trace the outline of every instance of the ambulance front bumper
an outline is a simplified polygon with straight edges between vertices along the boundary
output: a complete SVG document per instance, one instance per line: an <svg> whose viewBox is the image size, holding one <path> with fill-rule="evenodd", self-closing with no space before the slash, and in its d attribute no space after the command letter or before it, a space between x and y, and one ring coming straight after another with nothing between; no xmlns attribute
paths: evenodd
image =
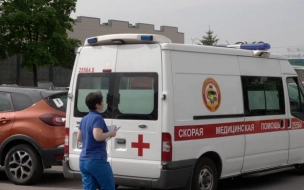
<svg viewBox="0 0 304 190"><path fill-rule="evenodd" d="M144 178L137 177L127 176L114 175L115 181L116 184L121 186L134 187L154 188L161 189L170 189L181 188L187 186L188 182L190 181L193 169L196 159L181 161L177 161L171 162L164 164L160 172L160 177L156 179ZM72 179L81 179L81 173L79 172L73 171L70 169L68 161L63 161L63 173L65 178Z"/></svg>

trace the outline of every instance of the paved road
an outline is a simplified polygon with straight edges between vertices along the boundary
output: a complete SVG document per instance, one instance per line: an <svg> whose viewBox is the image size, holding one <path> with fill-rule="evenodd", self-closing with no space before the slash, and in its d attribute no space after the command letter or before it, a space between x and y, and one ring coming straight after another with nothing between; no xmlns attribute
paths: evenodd
<svg viewBox="0 0 304 190"><path fill-rule="evenodd" d="M262 174L257 174L235 179L229 179L221 180L219 184L219 190L304 190L304 175L296 170L292 169L285 169L278 172L270 172ZM43 177L39 183L35 185L30 187L22 186L16 186L10 183L5 175L4 169L0 169L0 190L24 190L28 189L35 190L72 190L70 189L81 190L82 188L80 180L68 180L64 178L60 167L54 167L54 168L46 170ZM125 190L136 190L133 188L121 187L118 189Z"/></svg>

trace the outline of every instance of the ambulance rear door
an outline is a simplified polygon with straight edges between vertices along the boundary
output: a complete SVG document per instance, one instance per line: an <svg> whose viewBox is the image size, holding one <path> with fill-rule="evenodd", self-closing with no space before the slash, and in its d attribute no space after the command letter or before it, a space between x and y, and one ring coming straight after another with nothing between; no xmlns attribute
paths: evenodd
<svg viewBox="0 0 304 190"><path fill-rule="evenodd" d="M161 162L161 147L162 133L161 129L162 109L158 109L162 107L160 95L162 91L162 72L161 49L159 44L134 44L132 45L122 45L118 46L117 60L116 64L114 88L113 117L113 125L120 127L115 138L112 138L112 168L115 176L135 176L145 178L157 178L160 176Z"/></svg>
<svg viewBox="0 0 304 190"><path fill-rule="evenodd" d="M113 75L108 71L115 72L115 65L117 53L117 45L108 45L106 46L88 46L81 49L76 68L74 69L75 81L73 84L73 96L69 105L69 110L72 110L69 115L67 120L70 132L69 142L70 144L69 153L70 166L72 170L79 171L79 157L81 150L81 143L77 143L77 136L78 128L83 117L88 114L89 110L85 103L85 99L88 93L92 92L101 91L103 96L104 105L104 109L101 114L104 118L107 125L112 125L112 117L111 113L112 111L109 102L111 102L112 92L110 81L112 81ZM108 159L111 164L111 141L108 141L107 145Z"/></svg>

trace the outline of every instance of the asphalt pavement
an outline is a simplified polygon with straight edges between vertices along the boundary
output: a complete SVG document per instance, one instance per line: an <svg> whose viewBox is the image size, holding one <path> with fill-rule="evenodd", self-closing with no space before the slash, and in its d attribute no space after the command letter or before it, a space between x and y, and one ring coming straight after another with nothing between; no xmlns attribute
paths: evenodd
<svg viewBox="0 0 304 190"><path fill-rule="evenodd" d="M218 190L304 190L304 174L292 168L287 168L280 170L251 175L229 179L224 179L219 182ZM36 190L82 190L82 185L80 180L69 180L64 178L61 167L52 167L54 168L45 170L44 174L41 180L36 184L32 186L17 186L11 183L7 178L3 169L4 168L0 168L0 190L29 190L27 189ZM118 190L137 190L136 188L120 187L119 186Z"/></svg>

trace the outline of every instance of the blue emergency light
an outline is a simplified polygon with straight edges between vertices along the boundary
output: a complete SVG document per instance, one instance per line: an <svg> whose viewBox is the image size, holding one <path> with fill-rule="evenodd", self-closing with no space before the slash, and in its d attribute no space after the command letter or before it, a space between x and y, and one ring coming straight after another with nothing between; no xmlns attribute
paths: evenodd
<svg viewBox="0 0 304 190"><path fill-rule="evenodd" d="M97 38L91 38L86 41L90 44L95 43L98 41Z"/></svg>
<svg viewBox="0 0 304 190"><path fill-rule="evenodd" d="M143 35L142 37L141 35L141 40L144 41L153 41L153 36L151 36Z"/></svg>
<svg viewBox="0 0 304 190"><path fill-rule="evenodd" d="M216 45L217 47L221 47L234 48L248 50L266 50L270 49L270 45L267 43L259 43L255 44L241 44L225 45Z"/></svg>
<svg viewBox="0 0 304 190"><path fill-rule="evenodd" d="M240 49L253 50L266 50L270 49L270 44L266 43L258 43L256 44L242 44L240 45Z"/></svg>

